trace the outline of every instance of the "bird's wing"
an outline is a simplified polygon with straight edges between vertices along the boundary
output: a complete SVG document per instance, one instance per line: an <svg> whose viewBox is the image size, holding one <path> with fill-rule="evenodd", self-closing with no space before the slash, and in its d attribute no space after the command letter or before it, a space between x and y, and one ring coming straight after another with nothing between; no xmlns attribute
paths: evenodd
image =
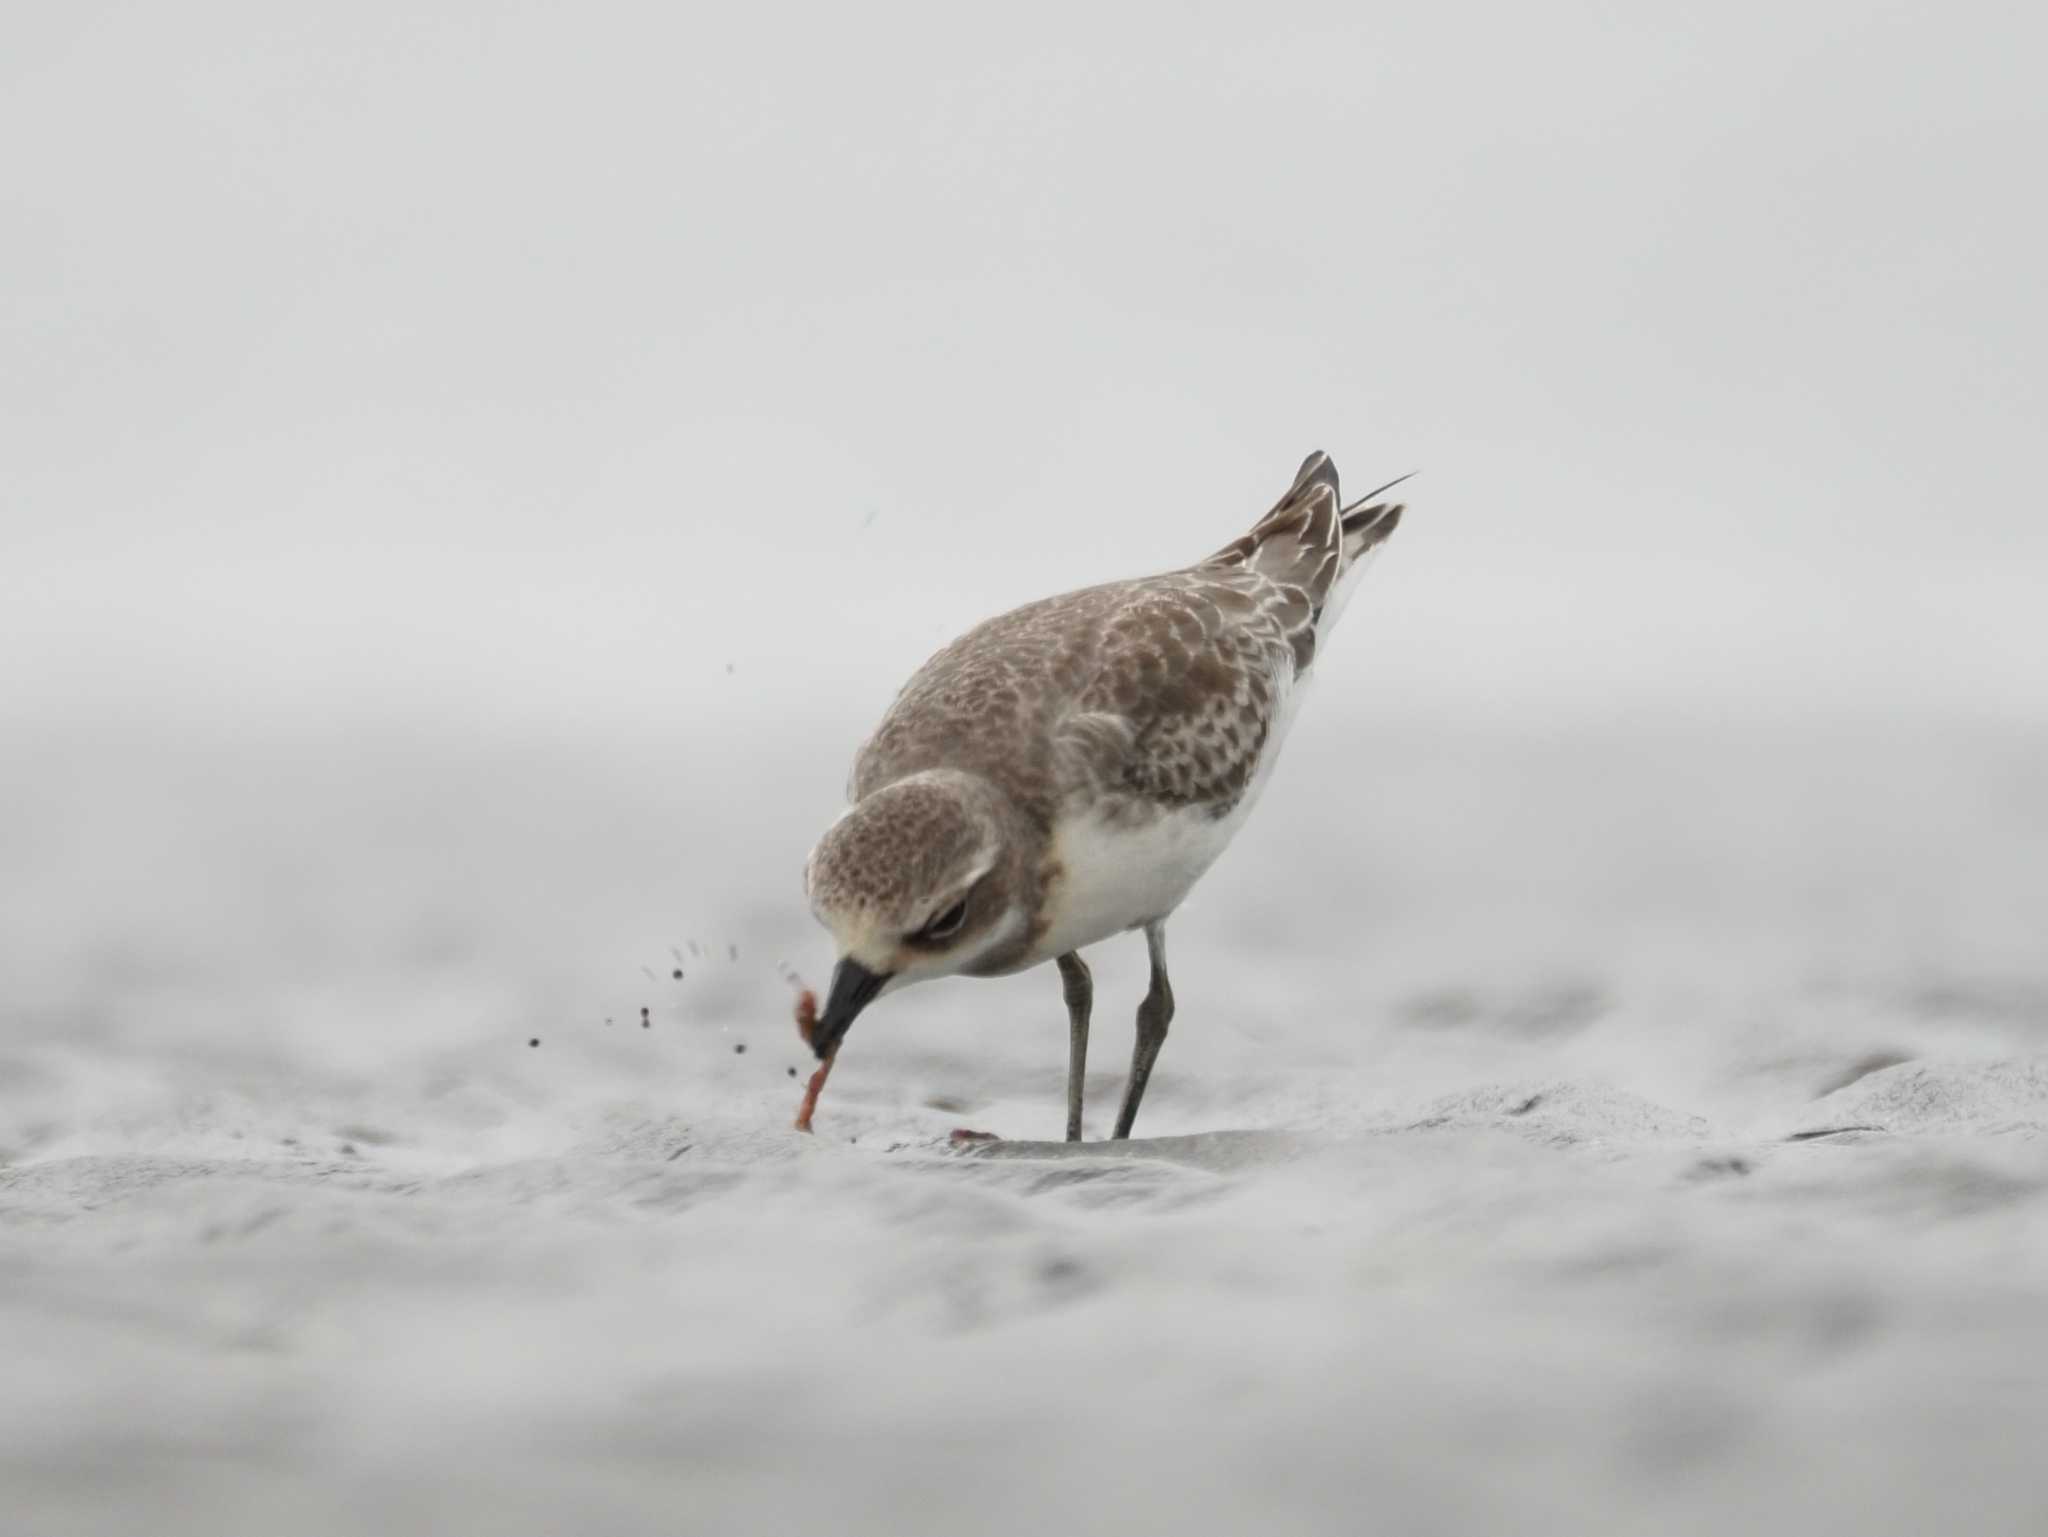
<svg viewBox="0 0 2048 1537"><path fill-rule="evenodd" d="M1200 568L1128 585L1121 600L1100 622L1091 671L1056 728L1056 749L1064 782L1137 806L1206 808L1219 816L1237 803L1251 783L1279 705L1313 644L1313 609L1304 590L1272 581L1255 570Z"/></svg>

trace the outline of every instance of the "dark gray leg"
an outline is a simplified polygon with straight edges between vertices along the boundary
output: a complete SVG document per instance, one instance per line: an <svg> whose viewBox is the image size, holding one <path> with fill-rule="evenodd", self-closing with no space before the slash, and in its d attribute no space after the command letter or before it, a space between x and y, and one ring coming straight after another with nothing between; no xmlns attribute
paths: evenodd
<svg viewBox="0 0 2048 1537"><path fill-rule="evenodd" d="M1068 1083L1066 1140L1073 1143L1081 1140L1084 1083L1088 1036L1093 994L1091 973L1077 951L1058 957L1064 997L1070 1017L1070 1047Z"/></svg>
<svg viewBox="0 0 2048 1537"><path fill-rule="evenodd" d="M1163 919L1146 925L1145 931L1151 965L1150 987L1137 1012L1136 1039L1131 1071L1114 1134L1117 1139L1128 1138L1151 1073L1174 1013L1174 1001L1166 970Z"/></svg>

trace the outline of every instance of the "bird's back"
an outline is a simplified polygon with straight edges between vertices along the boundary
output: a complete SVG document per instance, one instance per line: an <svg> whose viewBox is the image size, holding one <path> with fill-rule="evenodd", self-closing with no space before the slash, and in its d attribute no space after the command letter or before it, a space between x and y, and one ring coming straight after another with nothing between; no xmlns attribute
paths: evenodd
<svg viewBox="0 0 2048 1537"><path fill-rule="evenodd" d="M999 783L1037 820L1048 816L1057 797L1050 732L1073 696L1095 672L1101 628L1119 603L1119 589L1130 584L1111 584L1034 602L976 625L928 660L905 684L855 759L848 797L854 802L905 776L931 768L950 767L984 774Z"/></svg>
<svg viewBox="0 0 2048 1537"><path fill-rule="evenodd" d="M1393 531L1401 509L1384 505L1340 508L1335 467L1319 452L1306 460L1285 497L1245 535L1193 567L1089 588L1026 605L975 626L932 658L908 681L857 758L848 792L854 801L911 773L944 766L982 774L1006 790L1025 813L1048 829L1077 795L1110 820L1140 820L1171 810L1224 818L1254 785L1295 681L1307 671L1367 552Z"/></svg>

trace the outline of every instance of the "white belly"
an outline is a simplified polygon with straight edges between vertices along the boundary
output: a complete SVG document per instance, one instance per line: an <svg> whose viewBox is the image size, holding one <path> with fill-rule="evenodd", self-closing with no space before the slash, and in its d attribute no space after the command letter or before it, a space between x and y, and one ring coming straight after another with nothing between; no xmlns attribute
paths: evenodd
<svg viewBox="0 0 2048 1537"><path fill-rule="evenodd" d="M1118 826L1078 810L1054 828L1052 852L1064 875L1054 892L1050 925L1027 965L1053 958L1162 917L1176 909L1246 821L1271 772L1308 681L1305 677L1284 690L1257 765L1245 793L1224 817L1217 818L1200 811L1171 811L1139 826Z"/></svg>
<svg viewBox="0 0 2048 1537"><path fill-rule="evenodd" d="M1220 819L1176 810L1140 827L1113 826L1091 817L1075 817L1056 829L1054 851L1063 875L1054 891L1052 921L1033 959L1053 958L1173 912L1228 843L1246 808L1242 800L1229 816Z"/></svg>

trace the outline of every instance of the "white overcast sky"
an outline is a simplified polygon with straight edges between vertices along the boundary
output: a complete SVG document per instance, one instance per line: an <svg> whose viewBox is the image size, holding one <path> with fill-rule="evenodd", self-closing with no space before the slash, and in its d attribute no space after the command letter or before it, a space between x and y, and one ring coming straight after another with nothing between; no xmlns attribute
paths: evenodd
<svg viewBox="0 0 2048 1537"><path fill-rule="evenodd" d="M1994 5L826 6L45 4L11 8L0 60L0 626L0 696L13 708L95 710L229 694L321 710L400 697L509 710L748 708L748 678L784 707L875 711L914 661L977 616L1051 590L1183 562L1237 533L1320 445L1357 489L1418 466L1411 518L1347 620L1359 697L1457 712L1651 698L1753 698L1791 709L1898 700L2032 718L2048 709L2042 474L2048 340L2044 12Z"/></svg>

